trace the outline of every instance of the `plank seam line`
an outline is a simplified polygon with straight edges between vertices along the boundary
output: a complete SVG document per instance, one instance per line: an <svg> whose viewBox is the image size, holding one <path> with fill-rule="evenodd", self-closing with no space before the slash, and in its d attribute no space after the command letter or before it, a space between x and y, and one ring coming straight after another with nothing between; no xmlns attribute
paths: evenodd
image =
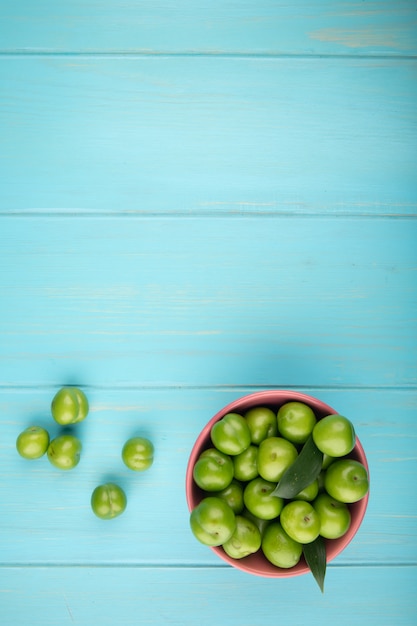
<svg viewBox="0 0 417 626"><path fill-rule="evenodd" d="M306 219L347 219L412 220L417 219L417 213L383 213L335 211L331 213L321 212L277 211L254 210L216 211L198 210L198 214L191 211L177 211L173 212L163 211L107 211L97 210L99 211L76 209L62 209L32 210L22 210L0 211L0 218L74 218L111 218L124 219L128 218L135 219L209 219L235 219L239 218L248 219L252 218L277 219L283 218Z"/></svg>
<svg viewBox="0 0 417 626"><path fill-rule="evenodd" d="M133 50L121 50L116 49L107 51L99 50L59 50L37 49L24 49L8 50L2 49L0 53L0 57L57 57L115 58L207 58L257 60L267 59L278 60L359 60L413 61L417 60L417 54L388 54L384 53L364 54L357 54L341 53L337 54L319 53L296 53L250 52L237 51L233 52L204 50L198 51L183 51L179 52L171 51Z"/></svg>
<svg viewBox="0 0 417 626"><path fill-rule="evenodd" d="M247 392L267 390L278 390L283 389L299 391L346 391L365 392L369 391L388 392L412 392L417 390L417 384L403 385L315 385L283 385L279 387L275 385L227 385L214 384L210 385L195 385L183 383L159 384L160 383L151 384L122 384L111 385L103 384L82 384L83 389L90 390L123 391L166 391L173 390L196 391L230 391ZM37 390L48 391L56 388L56 384L52 383L43 384L35 383L30 384L0 383L0 390L5 391L22 391L26 390L30 391Z"/></svg>

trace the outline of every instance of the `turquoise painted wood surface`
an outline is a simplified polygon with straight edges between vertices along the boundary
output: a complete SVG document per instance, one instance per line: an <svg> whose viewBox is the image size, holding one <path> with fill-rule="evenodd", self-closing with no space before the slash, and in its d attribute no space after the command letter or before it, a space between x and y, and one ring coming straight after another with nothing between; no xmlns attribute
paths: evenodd
<svg viewBox="0 0 417 626"><path fill-rule="evenodd" d="M212 214L226 213L375 214L415 215L416 211L417 109L416 60L381 59L247 58L152 56L130 58L114 56L32 56L0 57L0 83L2 91L2 211L56 211Z"/></svg>
<svg viewBox="0 0 417 626"><path fill-rule="evenodd" d="M415 612L415 588L408 568L392 566L390 578L380 567L352 567L342 571L338 568L332 568L327 597L317 594L314 581L306 576L295 581L284 580L279 583L267 579L258 584L240 572L222 568L189 568L179 569L163 568L145 569L128 567L123 569L101 568L99 576L96 568L40 568L7 568L6 592L15 596L16 600L13 623L24 624L27 617L26 604L32 607L31 617L35 623L55 626L58 615L62 626L90 626L92 614L103 626L111 626L117 622L129 626L140 624L182 624L192 626L197 622L207 626L217 621L234 626L247 626L274 622L277 612L285 610L287 618L298 624L317 624L330 623L336 612L340 626L350 626L352 618L359 624L376 623L375 603L378 603L378 623L384 626L410 626ZM358 599L353 603L349 593L358 594Z"/></svg>
<svg viewBox="0 0 417 626"><path fill-rule="evenodd" d="M9 269L1 276L3 338L0 350L2 384L57 384L68 379L89 385L206 385L319 386L415 386L417 381L416 355L417 343L416 309L417 224L415 219L370 218L278 217L190 217L172 218L93 216L3 216L0 263Z"/></svg>
<svg viewBox="0 0 417 626"><path fill-rule="evenodd" d="M220 53L283 54L325 54L338 55L383 54L393 56L415 54L417 29L415 1L411 0L355 0L295 0L288 2L273 0L193 0L127 0L121 4L115 0L68 0L58 3L51 0L40 0L35 4L29 0L21 0L17 3L6 0L0 8L0 49L4 51L54 52L81 51L110 52L197 53L216 54Z"/></svg>
<svg viewBox="0 0 417 626"><path fill-rule="evenodd" d="M257 626L275 622L284 613L289 624L359 624L414 625L417 620L417 493L415 488L417 420L417 83L416 76L417 8L414 2L238 0L234 2L63 1L6 2L0 6L0 464L0 623L5 626L73 624L229 624ZM311 576L279 581L251 577L226 566L190 534L184 486L187 457L202 426L226 403L256 389L293 387L320 398L354 421L370 463L371 495L367 514L357 537L329 567L323 596ZM30 464L16 455L15 440L21 430L35 421L57 433L49 413L50 401L60 384L81 384L90 398L91 416L76 429L83 443L83 458L74 472L60 474L43 459ZM90 513L90 491L105 478L120 481L129 496L126 514L110 523L100 522ZM136 476L123 467L119 453L125 440L136 432L152 438L156 449L155 463L147 473Z"/></svg>

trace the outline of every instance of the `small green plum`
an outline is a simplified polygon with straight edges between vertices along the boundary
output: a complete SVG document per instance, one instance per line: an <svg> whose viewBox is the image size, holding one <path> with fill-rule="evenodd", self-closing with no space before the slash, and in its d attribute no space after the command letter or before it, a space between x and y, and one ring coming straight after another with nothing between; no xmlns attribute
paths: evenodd
<svg viewBox="0 0 417 626"><path fill-rule="evenodd" d="M119 485L110 482L97 486L94 490L91 497L91 507L95 515L101 519L106 520L112 519L122 514L126 508L127 504L127 498L123 489Z"/></svg>
<svg viewBox="0 0 417 626"><path fill-rule="evenodd" d="M237 480L233 479L231 483L225 488L219 491L207 492L207 496L215 496L222 499L231 507L235 514L241 514L244 508L243 495L243 487L241 483Z"/></svg>
<svg viewBox="0 0 417 626"><path fill-rule="evenodd" d="M243 516L251 521L256 525L260 532L262 537L266 528L271 522L271 520L265 520L258 517L254 515L246 508L245 507L242 513Z"/></svg>
<svg viewBox="0 0 417 626"><path fill-rule="evenodd" d="M277 436L278 432L276 415L269 407L253 407L246 412L244 416L248 424L250 430L252 443L254 444L258 444L268 437Z"/></svg>
<svg viewBox="0 0 417 626"><path fill-rule="evenodd" d="M312 432L317 420L313 410L309 406L304 403L296 401L292 401L285 404L280 407L277 414L277 418L278 430L281 436L296 444L301 444L305 443Z"/></svg>
<svg viewBox="0 0 417 626"><path fill-rule="evenodd" d="M154 447L152 443L149 439L142 437L131 437L124 445L122 451L122 460L128 468L134 471L144 471L152 466L154 458Z"/></svg>
<svg viewBox="0 0 417 626"><path fill-rule="evenodd" d="M318 449L325 454L331 457L341 457L350 453L354 448L356 441L355 431L352 423L345 417L337 414L333 414L325 417L318 421L314 428L312 433L313 439Z"/></svg>
<svg viewBox="0 0 417 626"><path fill-rule="evenodd" d="M294 462L299 453L293 443L281 437L269 437L260 443L258 451L258 469L259 475L267 481L278 482L281 478L287 468Z"/></svg>
<svg viewBox="0 0 417 626"><path fill-rule="evenodd" d="M238 515L236 517L236 528L232 535L222 546L227 555L235 559L240 559L250 555L258 551L261 546L261 534L254 522L242 516Z"/></svg>
<svg viewBox="0 0 417 626"><path fill-rule="evenodd" d="M298 500L313 501L317 497L319 490L319 483L317 479L311 483L297 494L294 499Z"/></svg>
<svg viewBox="0 0 417 626"><path fill-rule="evenodd" d="M54 419L59 425L69 425L77 423L85 419L89 411L89 405L88 400L84 392L79 388L71 386L67 386L61 388L55 395L51 404L51 412Z"/></svg>
<svg viewBox="0 0 417 626"><path fill-rule="evenodd" d="M63 434L58 436L50 442L47 451L47 456L52 465L62 470L70 470L79 464L82 447L81 441L73 435L69 434Z"/></svg>
<svg viewBox="0 0 417 626"><path fill-rule="evenodd" d="M301 544L305 544L313 542L320 535L320 518L317 512L309 502L305 501L292 500L285 505L282 510L280 516L280 521L283 528L290 537Z"/></svg>
<svg viewBox="0 0 417 626"><path fill-rule="evenodd" d="M237 455L244 451L251 444L251 436L249 427L245 418L239 414L234 413L227 414L212 426L211 433L211 438L214 446L223 453L230 455Z"/></svg>
<svg viewBox="0 0 417 626"><path fill-rule="evenodd" d="M258 446L254 445L251 445L238 455L232 457L234 468L234 476L237 480L244 481L249 481L258 476L258 467L257 463L258 451Z"/></svg>
<svg viewBox="0 0 417 626"><path fill-rule="evenodd" d="M190 524L191 530L198 541L205 545L212 546L219 546L225 543L232 535L236 527L236 517L230 506L223 499L213 496L208 496L202 500L191 512L190 517Z"/></svg>
<svg viewBox="0 0 417 626"><path fill-rule="evenodd" d="M323 458L322 467L323 470L326 470L337 457L332 457L327 454L323 454Z"/></svg>
<svg viewBox="0 0 417 626"><path fill-rule="evenodd" d="M324 478L324 487L327 493L335 499L341 502L348 503L353 503L358 501L366 495L369 489L369 479L367 471L363 464L353 459L340 459L332 463L326 471Z"/></svg>
<svg viewBox="0 0 417 626"><path fill-rule="evenodd" d="M221 452L215 448L209 448L201 453L194 466L193 473L193 477L196 484L202 489L206 491L219 491L225 489L232 481L234 475L233 470L233 464L232 460L228 455Z"/></svg>
<svg viewBox="0 0 417 626"><path fill-rule="evenodd" d="M351 515L347 504L337 501L326 493L321 493L312 504L312 505L319 515L320 519L320 535L325 538L330 539L336 539L341 537L348 531L351 521Z"/></svg>
<svg viewBox="0 0 417 626"><path fill-rule="evenodd" d="M264 533L261 546L266 559L276 566L282 568L288 569L293 567L299 562L302 555L302 544L291 538L285 531L279 521L274 521L269 524Z"/></svg>
<svg viewBox="0 0 417 626"><path fill-rule="evenodd" d="M37 426L30 426L20 433L16 441L16 448L19 454L25 459L32 460L42 457L47 451L50 440L49 433L43 427Z"/></svg>
<svg viewBox="0 0 417 626"><path fill-rule="evenodd" d="M276 484L265 480L261 477L257 477L245 485L243 495L245 507L255 516L265 520L271 520L279 516L284 504L284 500L279 497L271 495L275 488Z"/></svg>

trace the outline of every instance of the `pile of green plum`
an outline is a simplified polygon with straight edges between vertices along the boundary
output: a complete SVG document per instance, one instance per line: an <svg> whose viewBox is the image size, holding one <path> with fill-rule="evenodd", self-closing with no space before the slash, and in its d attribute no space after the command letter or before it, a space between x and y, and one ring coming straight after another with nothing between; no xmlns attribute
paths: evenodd
<svg viewBox="0 0 417 626"><path fill-rule="evenodd" d="M320 536L328 540L341 538L348 530L351 523L349 504L359 501L367 494L369 487L367 468L349 455L356 444L355 430L350 420L343 416L334 414L319 419L308 405L295 401L285 403L276 411L265 406L253 407L243 414L228 413L213 425L211 431L211 446L199 455L193 469L193 480L202 491L202 499L190 513L190 526L194 535L202 544L210 546L222 546L226 554L233 559L241 559L261 550L268 561L279 568L291 568L300 561L304 546L313 542Z"/></svg>
<svg viewBox="0 0 417 626"><path fill-rule="evenodd" d="M16 442L16 449L23 458L30 460L38 459L46 455L51 464L58 469L66 471L75 468L80 460L82 449L81 439L67 430L83 421L89 413L89 403L84 391L74 386L64 386L56 393L51 403L51 413L55 422L66 429L53 439L45 428L35 425L28 427L18 435ZM94 513L101 519L114 519L126 510L127 500L124 490L118 485L114 483L107 483L96 486L91 496L91 507ZM121 456L125 466L134 471L144 471L152 465L154 456L154 445L145 437L131 437L123 446Z"/></svg>

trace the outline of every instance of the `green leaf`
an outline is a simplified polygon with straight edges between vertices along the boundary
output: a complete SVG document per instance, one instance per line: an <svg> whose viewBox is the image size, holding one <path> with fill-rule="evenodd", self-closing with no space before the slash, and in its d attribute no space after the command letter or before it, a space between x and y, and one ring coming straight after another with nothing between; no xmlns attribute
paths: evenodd
<svg viewBox="0 0 417 626"><path fill-rule="evenodd" d="M293 498L302 490L316 480L322 470L323 454L317 447L311 434L308 440L307 440L295 461L284 473L275 489L271 495L287 499Z"/></svg>
<svg viewBox="0 0 417 626"><path fill-rule="evenodd" d="M323 594L324 590L324 582L326 571L326 554L325 541L320 535L315 541L303 545L303 552L305 560L320 588Z"/></svg>

